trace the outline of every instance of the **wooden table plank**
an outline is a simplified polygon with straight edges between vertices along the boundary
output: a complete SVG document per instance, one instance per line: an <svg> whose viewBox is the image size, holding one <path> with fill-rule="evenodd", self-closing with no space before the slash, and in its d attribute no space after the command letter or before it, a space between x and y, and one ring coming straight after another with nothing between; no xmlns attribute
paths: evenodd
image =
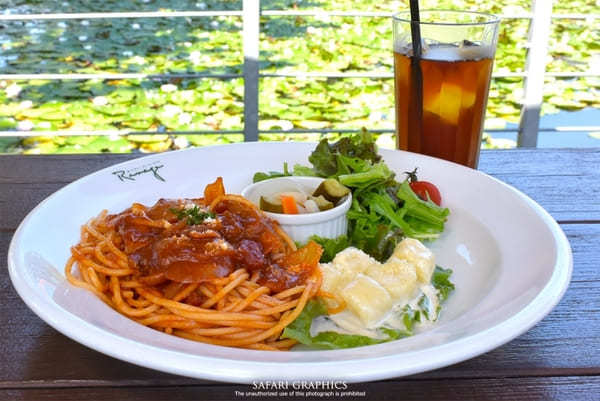
<svg viewBox="0 0 600 401"><path fill-rule="evenodd" d="M144 156L144 154L97 154L75 155L0 155L0 184L25 183L59 183L64 185L93 172L112 165Z"/></svg>
<svg viewBox="0 0 600 401"><path fill-rule="evenodd" d="M478 400L491 399L499 401L541 400L595 401L600 393L600 377L571 377L509 378L435 380L422 380L406 379L399 381L356 384L349 384L346 390L317 390L320 395L309 396L308 391L304 391L304 395L288 396L293 391L293 383L288 384L289 390L273 390L275 394L288 393L280 396L245 396L246 392L258 392L249 385L230 385L222 384L198 386L192 385L173 387L169 386L129 387L99 387L10 389L0 390L0 400L45 400L78 401L82 400L111 401L119 400L140 401L163 399L173 401L196 401L200 399L221 400L276 400L280 399L293 400L328 400L333 399L356 400L377 400L382 401L411 400L446 401L451 399L464 400ZM338 399L333 395L327 397L328 391L339 392ZM354 396L342 396L342 392L354 392Z"/></svg>
<svg viewBox="0 0 600 401"><path fill-rule="evenodd" d="M598 318L600 305L600 255L596 247L600 240L600 224L571 224L562 226L573 245L575 266L572 282L564 298L550 315L529 331L506 345L481 356L447 368L421 374L415 377L424 379L479 378L502 376L581 375L600 374L600 322ZM17 386L21 383L38 382L48 385L73 383L77 385L93 386L109 383L125 385L153 384L158 385L182 385L196 383L192 380L161 373L122 362L89 349L63 336L48 326L30 311L15 292L6 273L6 252L12 232L0 232L0 266L4 267L0 274L0 316L7 317L0 341L0 364L3 368L0 377L0 388Z"/></svg>
<svg viewBox="0 0 600 401"><path fill-rule="evenodd" d="M42 183L24 184L16 183L14 184L0 184L0 231L8 231L15 230L28 213L48 196L65 186L67 183Z"/></svg>
<svg viewBox="0 0 600 401"><path fill-rule="evenodd" d="M545 149L518 149L520 150L482 152L479 169L515 187L530 196L549 212L555 219L561 222L578 221L600 222L600 170L597 165L600 158L600 149L563 149L559 150Z"/></svg>

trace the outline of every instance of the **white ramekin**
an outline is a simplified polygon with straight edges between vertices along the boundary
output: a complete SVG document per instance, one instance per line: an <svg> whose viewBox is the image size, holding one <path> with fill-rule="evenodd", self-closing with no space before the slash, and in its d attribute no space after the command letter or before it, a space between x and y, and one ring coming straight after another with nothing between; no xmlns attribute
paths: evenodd
<svg viewBox="0 0 600 401"><path fill-rule="evenodd" d="M295 241L299 243L306 243L311 235L316 235L326 238L335 238L347 234L347 220L346 215L352 203L352 196L351 192L340 204L329 210L319 212L303 214L289 215L277 213L263 212L269 217L279 222L283 230ZM273 193L280 188L288 188L292 183L298 185L307 189L311 192L315 190L324 179L319 177L289 176L291 177L279 177L258 182L248 186L240 194L258 206L261 195Z"/></svg>

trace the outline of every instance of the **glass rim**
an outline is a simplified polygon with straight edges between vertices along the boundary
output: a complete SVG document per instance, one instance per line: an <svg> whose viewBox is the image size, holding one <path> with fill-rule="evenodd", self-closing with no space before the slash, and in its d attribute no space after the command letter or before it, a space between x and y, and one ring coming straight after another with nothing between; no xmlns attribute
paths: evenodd
<svg viewBox="0 0 600 401"><path fill-rule="evenodd" d="M420 14L436 12L444 14L457 14L478 16L487 18L485 21L475 22L437 22L419 21L419 25L456 26L466 26L489 25L498 24L501 18L493 14L480 12L461 10L437 9L426 9L420 11ZM410 10L402 11L392 15L393 21L405 22L409 24L413 22L410 17ZM408 16L404 18L403 16Z"/></svg>

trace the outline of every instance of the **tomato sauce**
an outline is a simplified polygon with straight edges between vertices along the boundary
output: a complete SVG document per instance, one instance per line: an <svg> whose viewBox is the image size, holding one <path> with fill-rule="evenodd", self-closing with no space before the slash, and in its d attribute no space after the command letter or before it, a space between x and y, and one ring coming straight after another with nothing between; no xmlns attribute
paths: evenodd
<svg viewBox="0 0 600 401"><path fill-rule="evenodd" d="M293 253L276 231L276 223L251 206L238 202L224 200L219 203L214 213L200 221L192 221L183 215L196 207L198 213L208 213L208 208L202 199L180 199L174 200L160 199L155 205L148 207L137 204L119 214L109 216L110 223L120 236L120 246L129 257L130 263L138 270L142 280L146 279L154 284L170 280L182 283L201 282L227 276L237 269L244 268L251 274L258 273L258 282L278 292L304 283L316 267L316 263L299 269L286 263L286 256Z"/></svg>

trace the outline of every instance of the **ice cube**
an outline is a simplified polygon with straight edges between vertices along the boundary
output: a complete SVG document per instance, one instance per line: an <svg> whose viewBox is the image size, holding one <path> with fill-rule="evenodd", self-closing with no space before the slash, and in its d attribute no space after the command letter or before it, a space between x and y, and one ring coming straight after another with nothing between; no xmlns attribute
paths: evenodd
<svg viewBox="0 0 600 401"><path fill-rule="evenodd" d="M431 96L424 100L424 104L423 107L424 111L431 112L429 113L437 114L439 113L440 105L440 93L437 94L433 96Z"/></svg>
<svg viewBox="0 0 600 401"><path fill-rule="evenodd" d="M474 104L476 99L476 93L472 91L468 91L463 89L462 94L461 106L464 110L465 109L471 108Z"/></svg>
<svg viewBox="0 0 600 401"><path fill-rule="evenodd" d="M442 84L439 97L439 116L445 121L456 126L459 120L462 101L462 88L455 84L446 82Z"/></svg>
<svg viewBox="0 0 600 401"><path fill-rule="evenodd" d="M491 46L478 45L468 42L472 44L465 44L464 41L462 46L460 46L458 51L460 56L464 60L479 60L485 58L492 58L492 50Z"/></svg>
<svg viewBox="0 0 600 401"><path fill-rule="evenodd" d="M460 86L452 83L443 83L438 94L430 97L424 103L424 111L426 111L437 115L448 124L457 125L460 115L461 108L467 108L472 106L475 101L475 94L471 92L464 92Z"/></svg>
<svg viewBox="0 0 600 401"><path fill-rule="evenodd" d="M444 63L437 63L425 62L422 63L423 73L423 89L424 109L434 114L438 114L439 106L439 98L441 86L445 79L444 74Z"/></svg>
<svg viewBox="0 0 600 401"><path fill-rule="evenodd" d="M491 58L492 56L493 50L491 46L477 45L472 42L464 41L460 45L448 44L439 45L431 44L422 52L422 59L445 61L478 60L484 58Z"/></svg>
<svg viewBox="0 0 600 401"><path fill-rule="evenodd" d="M441 46L430 46L427 51L422 56L424 59L442 61L458 61L462 60L458 47L450 45L445 45Z"/></svg>

